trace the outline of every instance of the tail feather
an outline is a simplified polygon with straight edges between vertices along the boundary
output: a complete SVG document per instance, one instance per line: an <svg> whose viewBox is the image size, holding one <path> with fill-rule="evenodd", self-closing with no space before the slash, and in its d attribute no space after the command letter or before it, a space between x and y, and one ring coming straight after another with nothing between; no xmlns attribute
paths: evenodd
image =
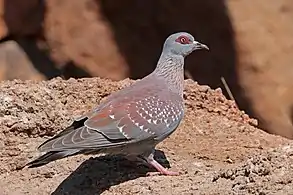
<svg viewBox="0 0 293 195"><path fill-rule="evenodd" d="M79 150L65 150L63 151L52 151L48 152L34 160L26 164L25 166L28 166L30 168L42 166L50 162L60 159L70 156L75 155L79 153Z"/></svg>
<svg viewBox="0 0 293 195"><path fill-rule="evenodd" d="M84 126L84 123L87 119L87 117L84 117L78 120L75 120L70 126L66 128L62 131L53 137L44 142L39 146L38 147L39 150L45 145L50 142L57 139L58 138L59 138L75 130Z"/></svg>
<svg viewBox="0 0 293 195"><path fill-rule="evenodd" d="M112 140L102 133L94 129L91 129L85 126L84 127L84 122L89 118L85 117L75 121L68 127L52 138L47 140L38 147L39 152L46 152L46 153L34 160L26 164L29 168L42 166L50 162L67 157L82 153L98 153L110 147L116 147L124 145L126 143L126 139L120 140L116 139Z"/></svg>

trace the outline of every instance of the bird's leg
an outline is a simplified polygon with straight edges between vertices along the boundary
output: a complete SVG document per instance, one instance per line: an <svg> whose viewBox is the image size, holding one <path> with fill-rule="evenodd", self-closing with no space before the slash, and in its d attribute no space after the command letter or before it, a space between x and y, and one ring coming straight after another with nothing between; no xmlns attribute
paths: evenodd
<svg viewBox="0 0 293 195"><path fill-rule="evenodd" d="M149 176L159 175L163 175L174 176L179 175L179 173L177 172L170 171L162 166L161 164L157 162L154 158L154 153L152 152L145 160L157 170L159 172L150 172L146 174Z"/></svg>
<svg viewBox="0 0 293 195"><path fill-rule="evenodd" d="M126 159L135 163L137 164L135 165L141 165L151 168L152 166L143 159L137 156L133 155L129 155L125 156Z"/></svg>

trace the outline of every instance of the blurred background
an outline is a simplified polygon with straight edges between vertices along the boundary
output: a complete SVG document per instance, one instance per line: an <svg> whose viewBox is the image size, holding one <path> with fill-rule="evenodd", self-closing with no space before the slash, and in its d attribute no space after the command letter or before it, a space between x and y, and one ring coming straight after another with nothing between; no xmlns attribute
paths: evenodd
<svg viewBox="0 0 293 195"><path fill-rule="evenodd" d="M98 76L115 80L120 80L129 77L135 79L144 77L153 70L161 51L162 44L167 36L178 31L187 31L194 35L198 41L205 43L210 47L210 52L199 51L189 56L186 60L187 77L214 88L221 87L226 94L225 89L221 81L221 76L225 79L239 107L251 116L259 119L259 126L266 131L288 137L293 139L293 52L293 0L257 0L253 1L241 0L182 0L178 1L158 0L127 0L123 1L109 0L0 0L0 80L20 79L25 80L45 80L60 76L66 79L72 77L77 78Z"/></svg>

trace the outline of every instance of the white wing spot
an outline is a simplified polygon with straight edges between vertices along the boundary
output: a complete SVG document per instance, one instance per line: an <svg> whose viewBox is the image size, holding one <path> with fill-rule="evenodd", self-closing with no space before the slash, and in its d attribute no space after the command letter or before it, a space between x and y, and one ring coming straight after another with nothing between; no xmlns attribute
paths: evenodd
<svg viewBox="0 0 293 195"><path fill-rule="evenodd" d="M108 116L112 119L115 119L115 115L110 115Z"/></svg>
<svg viewBox="0 0 293 195"><path fill-rule="evenodd" d="M127 125L124 125L119 127L118 125L118 128L121 134L122 132L123 135L124 136L129 139L130 138L123 130L123 128Z"/></svg>
<svg viewBox="0 0 293 195"><path fill-rule="evenodd" d="M137 111L137 113L138 113L140 117L145 118L141 112Z"/></svg>
<svg viewBox="0 0 293 195"><path fill-rule="evenodd" d="M148 129L143 130L146 131L148 133L152 134L153 135L156 133L149 130L151 129L146 128Z"/></svg>

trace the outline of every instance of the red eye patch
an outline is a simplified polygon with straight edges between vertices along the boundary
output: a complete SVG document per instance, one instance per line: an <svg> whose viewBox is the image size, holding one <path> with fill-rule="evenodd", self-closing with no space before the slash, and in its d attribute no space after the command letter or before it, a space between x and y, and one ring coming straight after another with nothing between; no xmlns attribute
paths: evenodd
<svg viewBox="0 0 293 195"><path fill-rule="evenodd" d="M191 42L191 41L187 36L181 35L183 36L180 36L174 41L179 43L182 44L190 44Z"/></svg>

